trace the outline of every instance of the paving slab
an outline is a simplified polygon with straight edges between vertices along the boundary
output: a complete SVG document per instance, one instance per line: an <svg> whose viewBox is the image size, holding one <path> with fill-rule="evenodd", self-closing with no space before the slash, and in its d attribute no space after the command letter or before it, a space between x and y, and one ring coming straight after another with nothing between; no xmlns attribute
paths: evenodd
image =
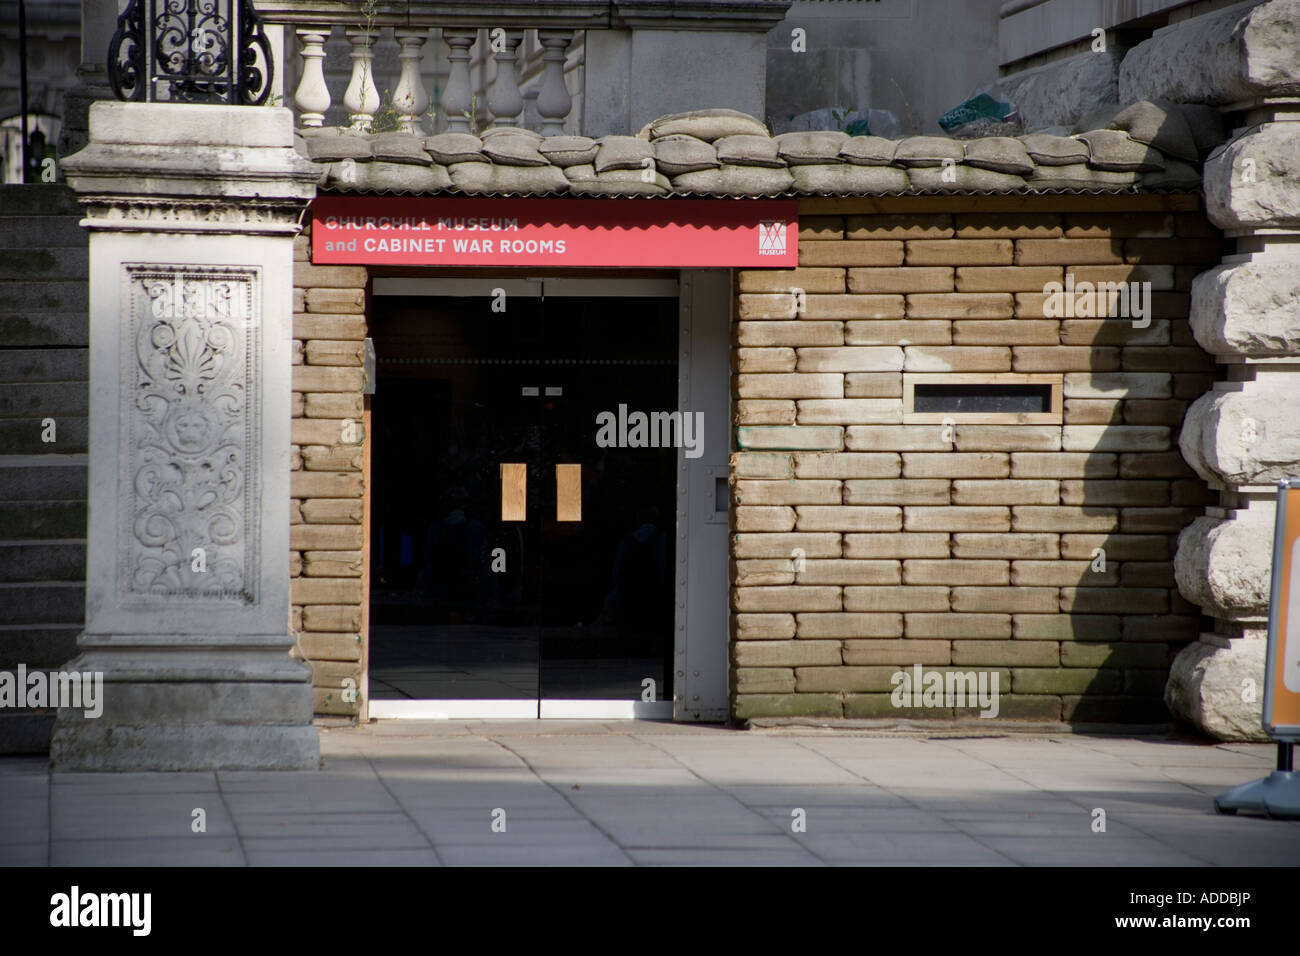
<svg viewBox="0 0 1300 956"><path fill-rule="evenodd" d="M1300 823L1213 813L1213 795L1271 771L1275 749L1267 745L1217 745L1160 737L1104 737L1058 731L1028 733L786 726L748 730L642 721L533 721L321 722L322 769L315 772L225 772L185 774L50 774L47 761L32 757L0 758L0 865L507 866L787 866L1300 865ZM207 833L190 832L193 808L206 810ZM1092 832L1095 808L1106 809L1107 831ZM492 829L496 810L505 810L506 832Z"/></svg>

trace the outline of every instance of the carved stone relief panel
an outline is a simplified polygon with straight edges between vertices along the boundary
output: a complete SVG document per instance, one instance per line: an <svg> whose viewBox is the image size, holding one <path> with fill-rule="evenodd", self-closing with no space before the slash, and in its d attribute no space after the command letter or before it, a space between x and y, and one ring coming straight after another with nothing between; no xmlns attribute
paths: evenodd
<svg viewBox="0 0 1300 956"><path fill-rule="evenodd" d="M258 600L260 529L260 271L259 267L124 264L122 369L119 493L119 597L126 605L167 605L184 598L224 606L254 606Z"/></svg>

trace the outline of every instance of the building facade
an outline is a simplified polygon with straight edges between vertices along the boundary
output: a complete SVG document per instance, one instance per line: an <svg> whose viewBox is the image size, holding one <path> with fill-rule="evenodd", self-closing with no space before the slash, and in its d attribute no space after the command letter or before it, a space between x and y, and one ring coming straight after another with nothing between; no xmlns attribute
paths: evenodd
<svg viewBox="0 0 1300 956"><path fill-rule="evenodd" d="M75 234L55 221L69 209L14 190L4 215L40 226L54 254L48 277L12 276L28 305L8 322L9 375L40 366L50 383L10 419L5 484L11 502L6 656L38 666L102 670L112 704L97 724L59 714L54 756L60 767L311 765L310 717L600 716L719 721L788 717L972 717L1153 726L1176 716L1226 740L1259 735L1259 706L1242 681L1262 682L1273 481L1300 460L1291 411L1299 297L1288 239L1299 222L1288 98L1300 94L1288 1L1155 10L1121 25L1098 21L1101 49L1081 21L1030 56L1021 15L1053 3L1004 6L1000 33L1027 114L1046 83L1076 84L1080 70L1112 70L1117 100L1034 121L1016 137L876 136L836 129L774 133L752 91L775 54L772 5L754 3L734 29L685 29L620 5L565 9L537 30L441 28L445 69L422 59L430 26L382 5L372 21L344 26L352 70L341 104L328 65L330 20L304 2L264 9L294 108L102 104L89 110L88 147L61 162L90 230L88 301L77 294ZM754 50L758 74L721 104L688 69L664 97L681 112L648 113L649 92L613 102L606 77L699 51ZM75 614L76 478L89 453L85 631ZM401 52L392 84L377 79L372 41L386 29ZM75 411L78 351L89 370L88 417ZM50 717L27 713L23 741L39 750ZM62 445L39 440L44 422L63 420ZM90 335L76 329L77 302L89 305Z"/></svg>

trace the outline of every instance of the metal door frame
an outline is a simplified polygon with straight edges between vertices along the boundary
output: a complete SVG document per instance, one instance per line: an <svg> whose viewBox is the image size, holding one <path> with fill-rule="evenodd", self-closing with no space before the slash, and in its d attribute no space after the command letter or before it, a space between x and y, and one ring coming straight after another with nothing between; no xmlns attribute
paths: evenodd
<svg viewBox="0 0 1300 956"><path fill-rule="evenodd" d="M649 278L589 277L373 277L372 296L488 297L501 290L509 297L673 297L679 301L679 408L705 412L704 455L691 460L678 448L674 659L674 699L670 701L531 699L509 700L377 700L366 698L367 717L382 719L645 719L717 722L726 720L728 709L727 657L729 626L728 522L726 508L730 429L729 332L732 276L728 269L681 270L680 277ZM718 481L724 491L719 510Z"/></svg>

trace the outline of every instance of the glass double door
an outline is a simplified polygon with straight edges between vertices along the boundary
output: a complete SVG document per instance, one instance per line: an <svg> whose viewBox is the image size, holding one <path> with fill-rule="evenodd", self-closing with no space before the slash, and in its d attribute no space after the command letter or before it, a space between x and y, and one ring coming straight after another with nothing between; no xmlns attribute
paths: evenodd
<svg viewBox="0 0 1300 956"><path fill-rule="evenodd" d="M369 688L373 711L381 701L482 702L482 707L452 707L453 715L546 713L545 701L671 701L674 605L674 510L677 449L625 428L634 413L670 412L676 406L676 300L665 298L509 298L503 311L493 311L491 298L377 298L371 326L378 360L371 416L372 446Z"/></svg>

